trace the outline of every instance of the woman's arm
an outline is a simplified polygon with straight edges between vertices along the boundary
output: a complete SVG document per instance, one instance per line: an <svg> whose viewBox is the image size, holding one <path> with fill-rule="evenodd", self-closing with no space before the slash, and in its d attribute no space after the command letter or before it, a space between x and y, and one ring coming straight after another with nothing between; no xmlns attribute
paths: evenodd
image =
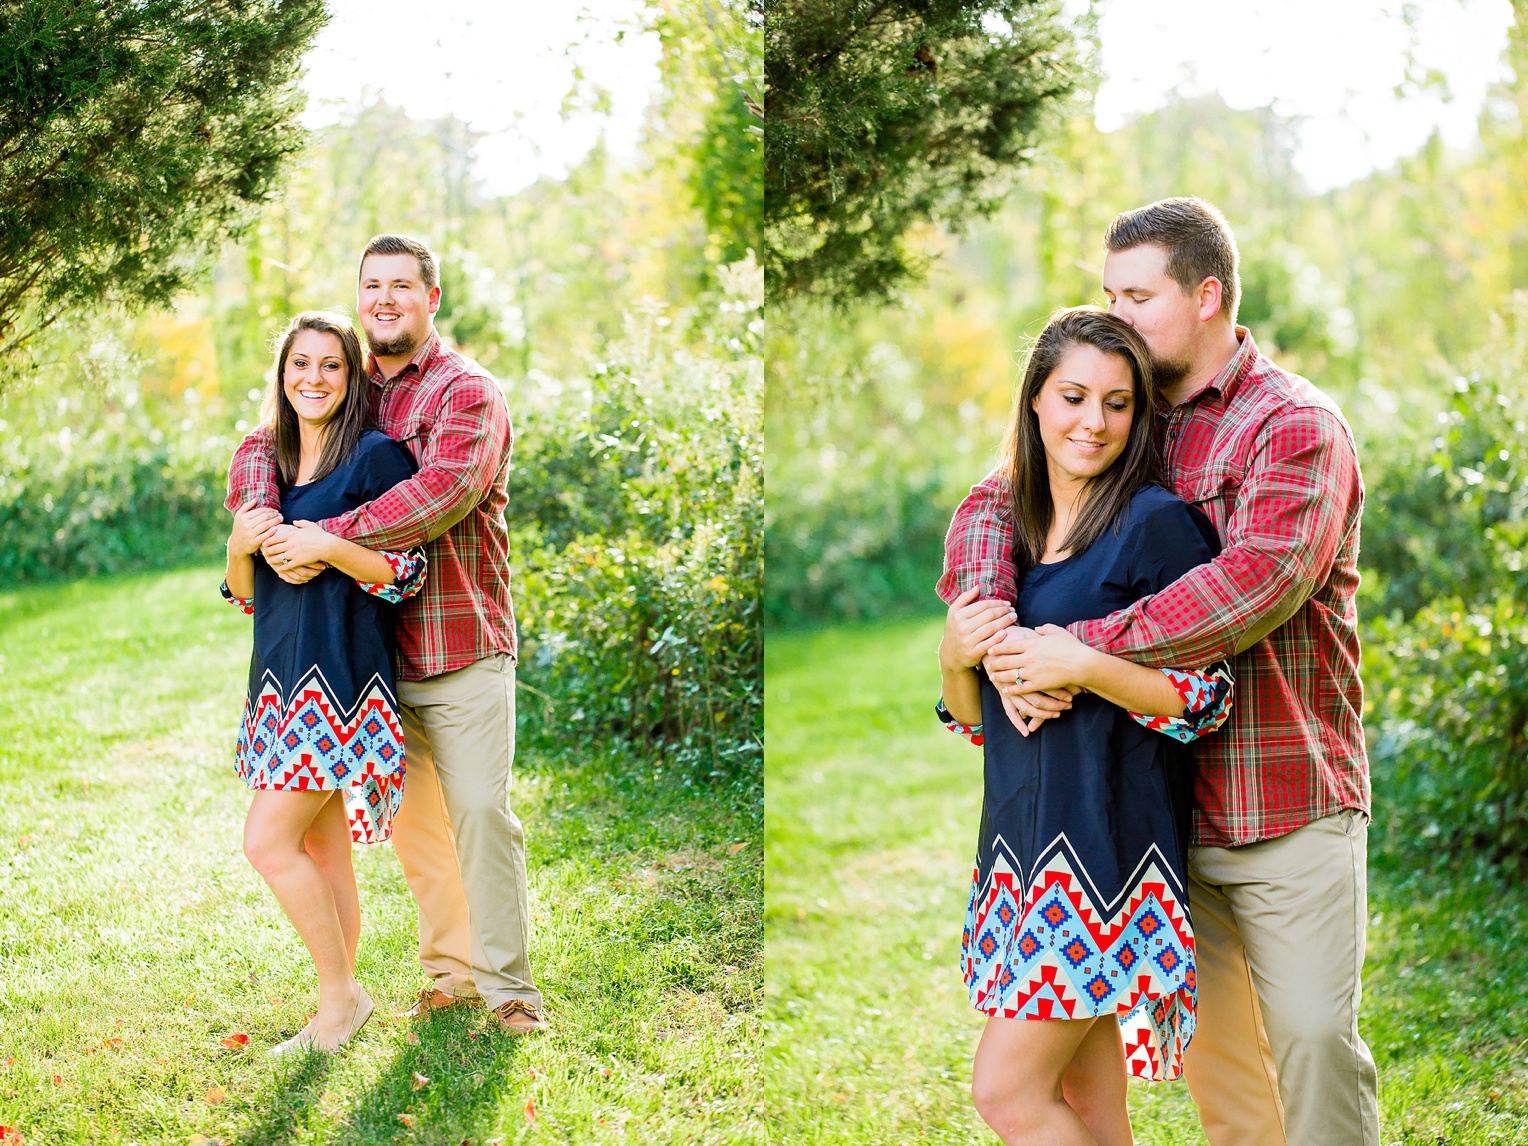
<svg viewBox="0 0 1528 1146"><path fill-rule="evenodd" d="M254 597L254 569L253 554L281 523L281 513L277 510L260 507L251 502L236 512L226 549L225 583L230 593L236 598L249 599Z"/></svg>
<svg viewBox="0 0 1528 1146"><path fill-rule="evenodd" d="M1012 605L1006 601L977 600L981 588L973 586L955 598L948 609L945 632L940 642L939 651L944 707L962 725L978 725L982 719L979 678L976 669L987 649L1017 619Z"/></svg>
<svg viewBox="0 0 1528 1146"><path fill-rule="evenodd" d="M281 557L298 565L324 562L357 580L378 584L391 584L395 577L394 568L382 553L328 533L315 523L308 521L298 521L281 530L279 535L285 542Z"/></svg>
<svg viewBox="0 0 1528 1146"><path fill-rule="evenodd" d="M1037 630L1035 636L1026 641L1017 657L1018 675L1026 687L1048 689L1065 687L1084 688L1126 709L1148 716L1180 716L1184 709L1183 696L1163 672L1094 650L1060 627L1046 625Z"/></svg>

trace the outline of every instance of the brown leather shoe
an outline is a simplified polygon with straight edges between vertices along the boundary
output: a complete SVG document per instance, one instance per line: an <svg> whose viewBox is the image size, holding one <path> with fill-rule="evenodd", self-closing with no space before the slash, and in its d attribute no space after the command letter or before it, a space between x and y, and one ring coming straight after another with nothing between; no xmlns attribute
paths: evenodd
<svg viewBox="0 0 1528 1146"><path fill-rule="evenodd" d="M523 999L513 998L495 1008L493 1012L502 1030L514 1035L522 1035L546 1031L548 1026L539 1008Z"/></svg>
<svg viewBox="0 0 1528 1146"><path fill-rule="evenodd" d="M450 1008L454 1006L463 1006L481 1003L481 999L454 996L438 990L430 986L420 988L413 1003L405 1009L397 1012L395 1017L415 1019L429 1017L433 1012Z"/></svg>

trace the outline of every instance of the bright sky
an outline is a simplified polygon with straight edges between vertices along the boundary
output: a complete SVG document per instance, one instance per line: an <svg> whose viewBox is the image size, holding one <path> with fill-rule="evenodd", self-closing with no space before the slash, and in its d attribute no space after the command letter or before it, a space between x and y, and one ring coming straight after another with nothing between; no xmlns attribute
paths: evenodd
<svg viewBox="0 0 1528 1146"><path fill-rule="evenodd" d="M635 0L331 0L332 19L305 60L309 107L303 121L312 128L338 120L343 104L374 93L419 119L453 114L487 135L477 145L478 171L492 193L512 193L544 174L558 178L593 146L602 130L612 151L630 152L637 142L644 110L657 79L658 38L628 31L622 44L615 43L616 32L633 26L643 3ZM582 63L587 80L611 92L611 115L576 112L564 120L559 109L573 82L574 63ZM566 51L575 42L582 44L573 56Z"/></svg>
<svg viewBox="0 0 1528 1146"><path fill-rule="evenodd" d="M1281 114L1303 117L1297 166L1315 191L1341 185L1417 150L1437 127L1447 145L1465 147L1473 140L1488 85L1502 73L1499 60L1513 16L1509 0L1300 0L1106 0L1100 27L1104 82L1094 106L1100 129L1113 130L1134 114L1161 106L1176 87L1187 94L1218 90L1229 106L1244 109L1271 105ZM1406 49L1415 38L1415 70L1441 72L1447 92L1421 91L1398 98L1394 90L1406 81ZM1400 16L1404 6L1417 13L1411 28Z"/></svg>
<svg viewBox="0 0 1528 1146"><path fill-rule="evenodd" d="M1405 0L1105 0L1101 27L1104 81L1095 106L1100 128L1112 130L1134 114L1161 106L1175 88L1190 93L1217 90L1233 108L1268 107L1301 119L1298 167L1316 191L1338 186L1417 150L1435 127L1453 147L1469 145L1512 20L1511 0L1409 0L1416 17L1410 28L1400 16ZM644 109L657 79L657 37L629 34L616 45L615 32L631 26L643 0L333 0L335 16L306 60L310 126L335 121L341 104L375 92L419 119L451 113L487 134L478 146L478 170L492 192L511 193L543 175L560 176L604 134L613 151L630 151L637 141ZM559 109L572 80L575 59L566 49L574 41L587 79L612 93L611 115L577 112L564 120ZM1398 97L1394 89L1406 82L1406 50L1413 41L1415 66L1442 74L1447 91L1425 90Z"/></svg>

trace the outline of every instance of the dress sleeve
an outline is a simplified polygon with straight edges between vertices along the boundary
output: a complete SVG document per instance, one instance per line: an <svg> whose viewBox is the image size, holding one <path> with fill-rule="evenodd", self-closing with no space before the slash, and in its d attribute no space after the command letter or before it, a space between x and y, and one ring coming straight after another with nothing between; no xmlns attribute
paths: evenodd
<svg viewBox="0 0 1528 1146"><path fill-rule="evenodd" d="M1189 671L1167 668L1161 670L1177 690L1185 705L1184 712L1180 717L1151 716L1130 712L1130 716L1145 727L1162 733L1184 743L1189 743L1219 729L1229 717L1234 689L1234 675L1229 661L1221 661L1203 670Z"/></svg>
<svg viewBox="0 0 1528 1146"><path fill-rule="evenodd" d="M969 740L974 746L982 746L984 742L982 730L983 724L967 725L959 722L950 714L945 706L942 698L936 703L936 714L947 729Z"/></svg>
<svg viewBox="0 0 1528 1146"><path fill-rule="evenodd" d="M254 598L239 598L232 594L225 579L221 585L221 593L225 600L236 607L240 608L247 615L253 615Z"/></svg>
<svg viewBox="0 0 1528 1146"><path fill-rule="evenodd" d="M357 580L358 586L367 593L396 604L409 597L416 595L423 587L427 565L424 547L417 547L406 552L378 551L393 569L394 579L391 583L379 583Z"/></svg>

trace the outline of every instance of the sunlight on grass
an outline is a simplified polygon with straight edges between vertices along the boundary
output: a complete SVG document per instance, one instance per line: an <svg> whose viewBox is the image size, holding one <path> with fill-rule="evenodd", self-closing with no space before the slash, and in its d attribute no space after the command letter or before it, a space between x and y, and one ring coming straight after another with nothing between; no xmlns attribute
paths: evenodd
<svg viewBox="0 0 1528 1146"><path fill-rule="evenodd" d="M767 902L766 1095L778 1142L796 1144L996 1143L970 1107L970 1064L982 1020L968 1005L956 962L981 802L981 754L944 730L932 716L939 683L935 652L942 620L920 619L770 634L766 667ZM1384 1143L1528 1143L1528 1061L1522 1017L1528 973L1528 920L1520 890L1504 888L1485 871L1471 878L1410 875L1375 864L1371 869L1369 946L1361 1027L1380 1065ZM1187 1146L1204 1141L1186 1086L1131 1083L1130 1106L1137 1142L1145 1146Z"/></svg>
<svg viewBox="0 0 1528 1146"><path fill-rule="evenodd" d="M95 581L0 595L0 1031L0 1124L17 1127L29 1145L90 1142L185 1143L196 1133L229 1143L588 1142L759 1142L758 1041L762 872L756 796L746 791L695 793L636 761L618 759L517 760L515 807L527 827L533 920L533 956L553 1032L524 1042L502 1035L479 1008L417 1024L389 1017L419 984L413 903L388 845L356 850L364 921L358 972L379 1008L352 1050L289 1065L268 1058L265 1048L296 1030L317 1002L313 974L299 941L239 847L247 794L232 772L232 744L249 652L249 621L216 597L216 570ZM219 1040L243 1033L249 1045L227 1049Z"/></svg>

